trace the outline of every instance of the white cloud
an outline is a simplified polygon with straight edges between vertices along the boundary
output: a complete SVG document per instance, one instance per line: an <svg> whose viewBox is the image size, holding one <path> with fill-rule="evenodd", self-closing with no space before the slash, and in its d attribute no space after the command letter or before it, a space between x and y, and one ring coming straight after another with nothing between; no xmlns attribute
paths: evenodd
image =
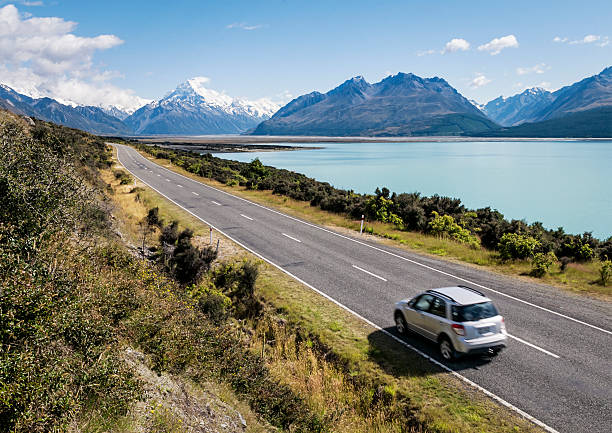
<svg viewBox="0 0 612 433"><path fill-rule="evenodd" d="M437 51L431 49L429 50L425 50L419 51L415 54L420 57L433 54Z"/></svg>
<svg viewBox="0 0 612 433"><path fill-rule="evenodd" d="M83 37L72 34L78 23L55 17L37 17L29 18L20 14L16 6L8 5L0 8L0 81L16 90L34 97L48 96L59 100L70 101L79 104L108 106L119 105L124 109L133 110L147 101L135 95L133 91L119 88L108 81L121 76L117 71L100 70L93 65L93 56L97 51L106 50L120 45L124 42L115 35L106 34L93 37Z"/></svg>
<svg viewBox="0 0 612 433"><path fill-rule="evenodd" d="M543 81L536 85L538 86L535 87L539 87L544 89L550 91L552 90L551 83L547 81Z"/></svg>
<svg viewBox="0 0 612 433"><path fill-rule="evenodd" d="M570 44L587 44L596 42L600 40L602 36L590 34L586 35L583 39L571 41Z"/></svg>
<svg viewBox="0 0 612 433"><path fill-rule="evenodd" d="M266 27L266 26L262 24L252 25L242 22L238 23L232 23L227 25L226 28L229 29L233 29L235 28L249 31L254 30L260 29Z"/></svg>
<svg viewBox="0 0 612 433"><path fill-rule="evenodd" d="M532 73L538 74L542 74L546 71L550 69L550 66L549 66L544 63L540 63L531 67L520 67L516 69L517 74L520 75L524 75Z"/></svg>
<svg viewBox="0 0 612 433"><path fill-rule="evenodd" d="M284 90L276 95L273 99L276 104L280 106L282 106L294 99L294 95L290 92L288 90Z"/></svg>
<svg viewBox="0 0 612 433"><path fill-rule="evenodd" d="M478 73L474 79L470 82L470 87L474 88L478 88L483 86L491 82L491 80L487 78L484 74L480 73Z"/></svg>
<svg viewBox="0 0 612 433"><path fill-rule="evenodd" d="M519 43L514 35L509 35L499 38L495 38L489 42L478 47L478 51L486 51L490 53L490 55L496 55L500 53L503 49L508 48L515 48L519 46Z"/></svg>
<svg viewBox="0 0 612 433"><path fill-rule="evenodd" d="M470 43L464 39L460 38L453 38L452 40L446 43L445 47L442 52L442 54L468 50L470 47Z"/></svg>
<svg viewBox="0 0 612 433"><path fill-rule="evenodd" d="M609 36L589 34L580 39L570 40L566 37L562 38L558 36L553 39L554 42L563 43L567 43L571 45L578 45L593 44L599 47L605 47L610 45L610 40Z"/></svg>

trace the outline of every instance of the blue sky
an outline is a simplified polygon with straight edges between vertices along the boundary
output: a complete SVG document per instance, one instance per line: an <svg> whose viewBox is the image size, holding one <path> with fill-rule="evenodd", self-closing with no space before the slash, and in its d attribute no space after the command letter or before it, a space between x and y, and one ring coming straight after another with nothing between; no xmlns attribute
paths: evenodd
<svg viewBox="0 0 612 433"><path fill-rule="evenodd" d="M160 97L179 83L197 75L210 78L208 86L231 95L255 99L264 97L280 102L314 90L327 91L351 76L362 75L371 83L399 71L444 78L465 96L483 103L502 94L508 96L535 85L555 89L597 73L612 63L612 1L566 1L347 1L239 0L158 2L150 1L0 1L0 81L21 89L84 103L93 103L92 97L109 104L115 98L127 106L138 97L153 99ZM49 37L44 49L33 50L31 39ZM19 21L15 26L2 25L2 15L7 22ZM43 17L51 19L28 22Z"/></svg>

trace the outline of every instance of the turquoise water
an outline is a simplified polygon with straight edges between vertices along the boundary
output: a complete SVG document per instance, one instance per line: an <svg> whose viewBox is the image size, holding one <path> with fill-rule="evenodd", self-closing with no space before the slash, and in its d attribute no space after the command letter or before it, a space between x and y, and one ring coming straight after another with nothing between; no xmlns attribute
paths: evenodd
<svg viewBox="0 0 612 433"><path fill-rule="evenodd" d="M594 236L604 239L612 235L612 141L511 141L507 142L348 143L303 144L305 146L323 146L324 149L281 152L228 153L216 155L224 158L247 162L257 157L266 165L293 170L343 189L351 189L363 193L373 193L376 187L385 186L395 192L420 192L425 195L437 194L460 198L467 207L474 208L489 206L500 211L509 219L524 219L528 222L541 221L547 229L562 226L568 234L592 231Z"/></svg>

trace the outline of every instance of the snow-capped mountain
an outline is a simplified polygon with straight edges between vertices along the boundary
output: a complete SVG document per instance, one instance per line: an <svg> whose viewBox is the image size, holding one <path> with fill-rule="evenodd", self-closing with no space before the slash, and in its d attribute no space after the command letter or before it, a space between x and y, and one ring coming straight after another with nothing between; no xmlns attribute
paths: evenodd
<svg viewBox="0 0 612 433"><path fill-rule="evenodd" d="M108 114L99 107L87 106L68 105L47 97L35 98L20 93L5 85L0 84L0 107L22 115L29 116L98 134L129 134L130 132L127 126L114 116Z"/></svg>
<svg viewBox="0 0 612 433"><path fill-rule="evenodd" d="M271 101L264 99L254 101L238 98L233 98L227 94L204 87L208 80L203 77L196 77L181 84L175 89L159 100L154 101L140 108L123 121L137 134L219 134L240 133L254 127L264 120L268 119L280 108Z"/></svg>
<svg viewBox="0 0 612 433"><path fill-rule="evenodd" d="M525 122L533 122L539 120L540 112L554 101L555 97L552 93L542 88L535 87L526 90L519 94L506 98L501 96L489 102L484 106L483 111L493 120L497 123L503 126L511 126L518 125Z"/></svg>

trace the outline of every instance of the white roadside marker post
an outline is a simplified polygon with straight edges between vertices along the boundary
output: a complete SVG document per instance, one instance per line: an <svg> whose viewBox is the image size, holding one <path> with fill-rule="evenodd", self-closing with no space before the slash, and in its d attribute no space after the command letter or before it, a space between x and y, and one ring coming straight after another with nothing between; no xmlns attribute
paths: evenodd
<svg viewBox="0 0 612 433"><path fill-rule="evenodd" d="M364 222L364 215L362 215L361 219L360 234L360 236L363 232Z"/></svg>

